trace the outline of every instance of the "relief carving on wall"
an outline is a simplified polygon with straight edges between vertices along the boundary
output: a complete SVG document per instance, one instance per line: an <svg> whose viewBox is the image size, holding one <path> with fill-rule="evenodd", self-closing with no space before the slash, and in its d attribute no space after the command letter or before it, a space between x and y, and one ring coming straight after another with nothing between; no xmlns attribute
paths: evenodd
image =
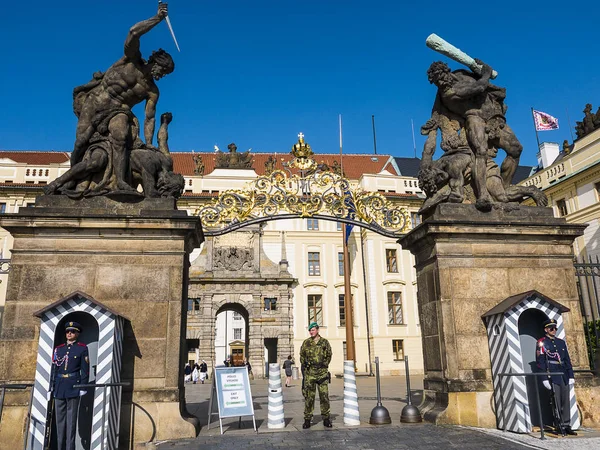
<svg viewBox="0 0 600 450"><path fill-rule="evenodd" d="M219 247L214 250L214 268L231 271L237 271L245 269L252 269L253 261L253 252L251 248L228 247Z"/></svg>

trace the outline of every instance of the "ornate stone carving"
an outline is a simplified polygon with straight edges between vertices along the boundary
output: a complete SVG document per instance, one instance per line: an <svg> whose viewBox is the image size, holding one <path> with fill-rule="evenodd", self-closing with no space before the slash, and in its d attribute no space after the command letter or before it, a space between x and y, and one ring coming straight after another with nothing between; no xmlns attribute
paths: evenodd
<svg viewBox="0 0 600 450"><path fill-rule="evenodd" d="M252 169L253 160L249 150L242 153L238 153L235 143L228 144L229 153L225 153L218 150L216 153L215 167L219 169Z"/></svg>
<svg viewBox="0 0 600 450"><path fill-rule="evenodd" d="M426 135L419 178L420 185L428 197L419 212L424 213L442 202L461 203L465 200L464 187L469 184L475 194L477 209L488 211L499 204L522 201L525 197L532 197L538 205L545 206L548 198L534 186L516 186L511 184L523 148L514 133L506 122L505 90L490 83L493 69L481 61L475 60L481 67L480 73L463 70L451 71L447 64L435 61L427 72L429 81L438 88L431 117L421 129L421 134ZM433 159L437 144L438 130L441 134L440 147L445 153L437 160ZM507 152L501 167L494 161L500 148Z"/></svg>
<svg viewBox="0 0 600 450"><path fill-rule="evenodd" d="M577 121L575 127L578 140L588 134L597 129L600 128L600 106L596 113L592 113L592 104L587 103L583 111L584 117L581 121Z"/></svg>
<svg viewBox="0 0 600 450"><path fill-rule="evenodd" d="M73 90L73 108L78 120L75 143L71 158L71 169L44 188L46 194L61 194L76 198L112 194L117 194L138 198L137 186L141 183L144 197L178 197L183 189L183 178L173 173L173 167L167 144L167 126L171 119L170 113L163 115L158 135L159 149L153 146L156 109L159 93L155 81L174 71L174 63L170 55L161 49L152 53L146 62L140 51L140 38L167 17L167 4L159 3L157 15L132 26L125 41L124 55L105 72L95 72L91 81ZM141 127L131 108L144 100L146 104L143 128L145 143L139 137ZM181 183L181 190L176 188Z"/></svg>
<svg viewBox="0 0 600 450"><path fill-rule="evenodd" d="M237 271L245 269L251 269L253 264L254 255L253 254L253 250L249 248L229 247L218 247L214 249L214 269L232 271Z"/></svg>
<svg viewBox="0 0 600 450"><path fill-rule="evenodd" d="M200 155L196 154L194 154L193 158L195 166L194 169L194 174L197 175L204 176L205 166Z"/></svg>

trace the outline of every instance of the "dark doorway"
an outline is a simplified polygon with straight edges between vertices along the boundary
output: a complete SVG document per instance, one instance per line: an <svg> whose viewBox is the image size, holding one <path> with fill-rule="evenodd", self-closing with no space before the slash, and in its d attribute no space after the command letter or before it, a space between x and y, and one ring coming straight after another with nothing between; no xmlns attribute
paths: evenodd
<svg viewBox="0 0 600 450"><path fill-rule="evenodd" d="M82 329L78 340L88 346L90 364L89 383L94 383L96 380L96 373L99 331L97 322L94 317L87 313L83 312L74 312L67 315L58 323L55 334L54 347L62 344L66 342L65 328L65 323L72 321L77 322L81 325ZM92 412L93 411L94 389L87 389L87 393L80 399L78 418L76 446L77 450L89 450L91 442ZM53 413L51 443L50 450L57 450L55 417Z"/></svg>
<svg viewBox="0 0 600 450"><path fill-rule="evenodd" d="M277 348L278 338L264 338L265 354L265 372L267 378L268 376L269 370L269 363L278 363L277 356Z"/></svg>
<svg viewBox="0 0 600 450"><path fill-rule="evenodd" d="M246 309L242 305L235 303L227 303L219 308L215 316L214 340L215 356L216 366L223 365L228 358L232 363L233 354L232 343L236 343L243 342L244 350L240 353L236 351L236 363L240 365L244 364L244 358L247 358L249 347L249 315Z"/></svg>
<svg viewBox="0 0 600 450"><path fill-rule="evenodd" d="M523 361L524 372L529 373L537 372L536 353L537 340L544 336L543 326L543 322L548 319L547 315L537 309L527 309L521 315L518 322L522 361ZM550 395L548 390L543 387L540 378L527 377L526 383L528 396L531 420L533 426L540 426L536 398L535 388L534 383L538 383L538 388L540 396L540 403L542 410L542 418L545 424L552 424L553 422L550 406Z"/></svg>

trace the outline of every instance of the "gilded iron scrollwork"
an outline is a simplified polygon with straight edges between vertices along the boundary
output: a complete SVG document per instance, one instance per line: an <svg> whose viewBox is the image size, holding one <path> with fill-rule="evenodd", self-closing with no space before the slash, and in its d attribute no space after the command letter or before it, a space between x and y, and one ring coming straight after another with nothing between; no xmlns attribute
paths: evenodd
<svg viewBox="0 0 600 450"><path fill-rule="evenodd" d="M322 170L312 157L313 152L300 134L299 141L292 149L293 160L285 165L285 170L276 170L249 183L244 189L224 191L211 203L200 208L194 213L201 218L206 235L220 235L249 224L286 218L303 218L314 217L353 224L370 229L386 236L397 238L410 228L410 216L406 209L392 204L379 192L369 192L353 187L348 179L330 170Z"/></svg>

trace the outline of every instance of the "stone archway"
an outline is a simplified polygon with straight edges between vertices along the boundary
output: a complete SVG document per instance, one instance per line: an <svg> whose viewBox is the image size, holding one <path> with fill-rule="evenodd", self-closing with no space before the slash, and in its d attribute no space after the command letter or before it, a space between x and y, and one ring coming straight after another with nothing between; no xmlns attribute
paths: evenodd
<svg viewBox="0 0 600 450"><path fill-rule="evenodd" d="M277 338L277 360L281 361L293 352L293 288L296 282L287 269L287 261L273 262L264 254L261 243L261 227L254 226L219 237L209 237L199 257L191 264L188 297L198 307L187 314L187 339L198 339L198 358L206 360L210 370L223 362L216 359L215 344L215 326L217 314L224 309L236 310L247 317L246 354L256 376L265 376L265 339ZM235 248L236 252L229 252L230 248Z"/></svg>

